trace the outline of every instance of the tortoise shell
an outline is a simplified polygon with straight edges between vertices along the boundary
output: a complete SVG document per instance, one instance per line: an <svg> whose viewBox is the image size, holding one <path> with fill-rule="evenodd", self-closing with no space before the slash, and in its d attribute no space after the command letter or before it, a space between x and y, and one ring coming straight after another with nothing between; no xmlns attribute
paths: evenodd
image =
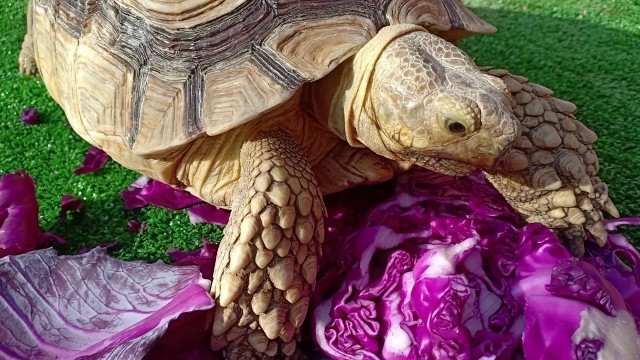
<svg viewBox="0 0 640 360"><path fill-rule="evenodd" d="M290 99L302 84L322 78L369 41L382 27L392 24L416 24L451 41L476 33L488 33L496 30L456 0L321 0L311 1L241 0L187 0L172 2L154 0L32 0L30 16L33 26L36 63L50 93L65 111L70 122L87 141L97 144L113 141L123 142L136 154L149 155L173 149L204 135L216 135L247 122Z"/></svg>

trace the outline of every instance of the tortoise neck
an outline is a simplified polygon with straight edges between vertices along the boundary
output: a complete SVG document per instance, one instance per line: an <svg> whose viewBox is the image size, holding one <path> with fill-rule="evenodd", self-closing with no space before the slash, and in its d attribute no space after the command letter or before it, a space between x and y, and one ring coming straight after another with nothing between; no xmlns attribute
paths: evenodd
<svg viewBox="0 0 640 360"><path fill-rule="evenodd" d="M351 85L353 78L353 72L351 66L351 60L349 60L339 66L326 76L315 82L308 84L304 92L303 97L304 105L313 112L316 119L321 123L326 125L330 131L343 140L348 138L346 129L349 125L345 123L345 107L347 103L346 89Z"/></svg>

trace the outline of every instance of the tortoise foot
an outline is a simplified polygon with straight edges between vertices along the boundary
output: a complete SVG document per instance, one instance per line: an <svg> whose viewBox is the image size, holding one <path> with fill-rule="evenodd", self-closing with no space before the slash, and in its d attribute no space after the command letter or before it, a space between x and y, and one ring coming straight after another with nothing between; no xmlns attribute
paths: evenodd
<svg viewBox="0 0 640 360"><path fill-rule="evenodd" d="M488 74L499 77L507 86L512 95L512 106L515 116L521 121L522 135L497 163L495 167L485 173L487 177L517 211L529 222L538 222L555 229L566 246L574 255L581 256L584 252L584 241L590 234L599 245L604 245L607 240L607 233L603 225L603 213L608 213L615 217L619 216L617 209L609 197L607 186L597 175L599 168L597 156L592 145L597 139L596 135L572 115L576 108L574 104L554 97L552 91L543 86L528 82L526 78L510 74L505 70L484 68Z"/></svg>
<svg viewBox="0 0 640 360"><path fill-rule="evenodd" d="M27 33L24 38L19 56L19 71L25 75L34 76L38 74L33 45L33 40L31 34Z"/></svg>
<svg viewBox="0 0 640 360"><path fill-rule="evenodd" d="M308 309L310 296L315 285L319 257L324 236L324 222L325 210L318 186L310 167L301 150L286 132L277 130L268 132L255 139L244 144L241 152L242 172L241 182L233 204L231 218L222 241L216 266L212 294L216 300L213 324L212 349L225 349L227 359L293 358L296 353L296 343L300 336L300 330Z"/></svg>

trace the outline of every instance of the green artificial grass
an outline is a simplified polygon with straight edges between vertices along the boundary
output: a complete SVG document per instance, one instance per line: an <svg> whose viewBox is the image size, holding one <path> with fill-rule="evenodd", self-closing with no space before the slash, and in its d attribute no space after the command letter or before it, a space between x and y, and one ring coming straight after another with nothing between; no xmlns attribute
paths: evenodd
<svg viewBox="0 0 640 360"><path fill-rule="evenodd" d="M640 215L640 37L640 5L637 0L611 1L569 0L515 0L509 1L474 0L466 2L475 12L499 28L498 34L472 37L459 44L480 64L505 68L555 90L555 95L578 104L577 117L599 134L596 149L600 157L602 179L609 184L611 195L623 216ZM221 237L221 227L206 224L190 225L185 211L172 211L151 207L126 212L119 193L139 175L111 161L97 173L77 176L73 172L80 164L89 145L73 132L67 124L64 114L48 95L41 79L21 76L18 71L18 56L25 29L26 0L4 2L0 12L1 53L0 70L0 174L22 168L36 180L42 230L59 234L70 243L66 246L58 246L60 251L72 253L83 247L117 240L118 244L110 252L121 259L168 260L165 251L174 247L189 251L200 247L202 236L218 242ZM65 222L58 222L59 200L68 193L84 200L85 211ZM35 107L41 112L42 124L28 127L18 119L24 107ZM148 228L139 234L127 231L127 222L131 219L148 222Z"/></svg>

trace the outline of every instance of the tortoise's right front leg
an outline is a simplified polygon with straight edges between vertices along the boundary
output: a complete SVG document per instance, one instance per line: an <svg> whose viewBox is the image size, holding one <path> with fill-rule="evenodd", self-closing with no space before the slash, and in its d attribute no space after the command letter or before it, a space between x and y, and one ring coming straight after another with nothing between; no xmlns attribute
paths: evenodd
<svg viewBox="0 0 640 360"><path fill-rule="evenodd" d="M277 356L289 357L294 354L301 327L306 315L310 296L315 284L321 247L324 237L324 204L316 181L302 151L289 134L281 130L272 130L264 133L243 145L241 152L241 178L232 207L231 217L219 250L213 278L212 294L216 301L213 324L212 349L225 349L227 359L257 359Z"/></svg>
<svg viewBox="0 0 640 360"><path fill-rule="evenodd" d="M24 38L19 56L19 69L22 74L29 75L37 75L38 71L35 59L33 37L32 23L31 19L32 15L32 6L31 1L29 1L27 15L27 30Z"/></svg>

